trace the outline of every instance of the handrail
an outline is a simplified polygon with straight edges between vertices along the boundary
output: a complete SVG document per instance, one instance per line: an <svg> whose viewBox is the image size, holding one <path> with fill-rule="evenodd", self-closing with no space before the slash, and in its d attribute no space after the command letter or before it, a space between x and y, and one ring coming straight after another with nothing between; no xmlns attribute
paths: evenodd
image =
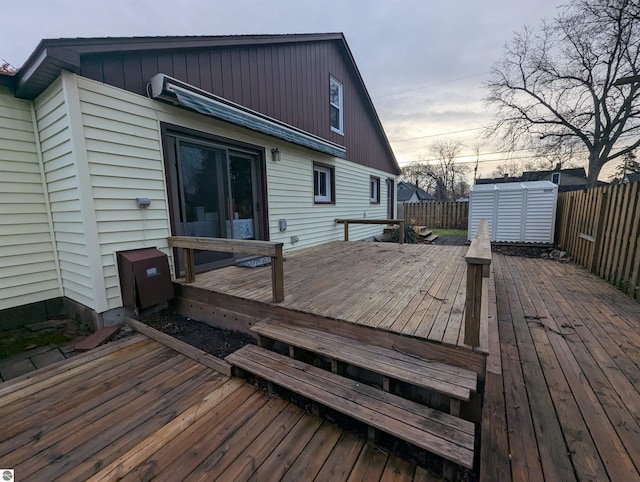
<svg viewBox="0 0 640 482"><path fill-rule="evenodd" d="M193 249L223 252L248 254L271 257L272 283L273 301L277 303L284 300L283 243L252 240L241 240L222 238L194 237L183 236L170 236L168 240L169 246L175 248L182 248L184 253L185 281L188 284L195 282L195 262L193 254Z"/></svg>
<svg viewBox="0 0 640 482"><path fill-rule="evenodd" d="M344 224L344 240L347 241L349 240L348 229L349 224L399 224L399 244L404 244L404 233L405 219L368 219L335 219L336 224Z"/></svg>
<svg viewBox="0 0 640 482"><path fill-rule="evenodd" d="M465 310L465 343L474 347L479 346L480 324L483 311L483 304L486 304L487 290L482 288L484 283L485 285L490 274L489 268L492 260L488 223L487 219L483 219L479 222L476 232L465 257L467 265L467 276Z"/></svg>

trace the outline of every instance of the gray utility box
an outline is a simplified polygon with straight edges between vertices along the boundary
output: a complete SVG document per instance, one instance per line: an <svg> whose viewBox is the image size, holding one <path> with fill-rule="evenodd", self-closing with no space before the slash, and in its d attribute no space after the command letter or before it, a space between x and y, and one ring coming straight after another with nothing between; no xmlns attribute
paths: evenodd
<svg viewBox="0 0 640 482"><path fill-rule="evenodd" d="M155 248L146 248L137 250L117 252L117 256L123 305L128 308L136 308L143 309L166 301L174 297L173 286L170 273L167 255Z"/></svg>

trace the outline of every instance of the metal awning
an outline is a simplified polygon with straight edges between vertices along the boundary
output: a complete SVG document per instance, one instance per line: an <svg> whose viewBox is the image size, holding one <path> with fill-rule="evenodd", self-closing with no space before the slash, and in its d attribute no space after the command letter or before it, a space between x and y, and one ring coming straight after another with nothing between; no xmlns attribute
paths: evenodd
<svg viewBox="0 0 640 482"><path fill-rule="evenodd" d="M151 80L152 97L156 99L162 99L200 113L209 116L299 145L320 152L339 158L346 159L346 148L310 133L294 127L250 109L244 107L163 74L157 74Z"/></svg>

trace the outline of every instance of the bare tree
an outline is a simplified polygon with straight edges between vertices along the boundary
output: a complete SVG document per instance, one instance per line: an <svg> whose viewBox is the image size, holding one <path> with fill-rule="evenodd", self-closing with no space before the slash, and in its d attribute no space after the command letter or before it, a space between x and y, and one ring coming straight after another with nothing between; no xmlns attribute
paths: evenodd
<svg viewBox="0 0 640 482"><path fill-rule="evenodd" d="M625 178L627 174L640 173L640 163L637 159L636 154L632 151L625 154L625 155L616 168L615 173L610 177L611 183L618 184L624 182Z"/></svg>
<svg viewBox="0 0 640 482"><path fill-rule="evenodd" d="M17 69L4 59L0 58L0 74L9 75L14 75L17 71Z"/></svg>
<svg viewBox="0 0 640 482"><path fill-rule="evenodd" d="M500 164L492 171L491 176L495 178L501 177L505 176L514 177L522 175L523 171L523 163L516 160L507 160Z"/></svg>
<svg viewBox="0 0 640 482"><path fill-rule="evenodd" d="M404 168L402 172L402 178L417 185L421 183L421 187L435 195L437 201L446 201L453 200L465 194L468 189L468 183L466 179L468 167L455 161L464 146L460 141L439 141L430 146L430 153L436 159L428 161L423 161Z"/></svg>
<svg viewBox="0 0 640 482"><path fill-rule="evenodd" d="M586 150L588 154L588 181L593 186L604 164L612 160L623 156L640 145L640 83L637 78L640 68L640 0L570 0L553 21L543 24L538 33L526 28L505 47L504 57L494 65L486 86L489 93L486 99L488 104L497 108L496 119L490 130L502 138L508 148L523 147L557 153L569 146ZM628 83L619 83L618 79L632 77Z"/></svg>

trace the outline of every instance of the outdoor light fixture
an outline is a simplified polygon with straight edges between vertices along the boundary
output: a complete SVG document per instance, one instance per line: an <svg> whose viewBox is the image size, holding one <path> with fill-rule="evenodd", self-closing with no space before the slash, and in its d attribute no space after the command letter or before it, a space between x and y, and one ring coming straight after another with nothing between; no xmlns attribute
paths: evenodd
<svg viewBox="0 0 640 482"><path fill-rule="evenodd" d="M281 160L279 148L272 148L271 151L272 157L272 161L274 162L278 162Z"/></svg>

